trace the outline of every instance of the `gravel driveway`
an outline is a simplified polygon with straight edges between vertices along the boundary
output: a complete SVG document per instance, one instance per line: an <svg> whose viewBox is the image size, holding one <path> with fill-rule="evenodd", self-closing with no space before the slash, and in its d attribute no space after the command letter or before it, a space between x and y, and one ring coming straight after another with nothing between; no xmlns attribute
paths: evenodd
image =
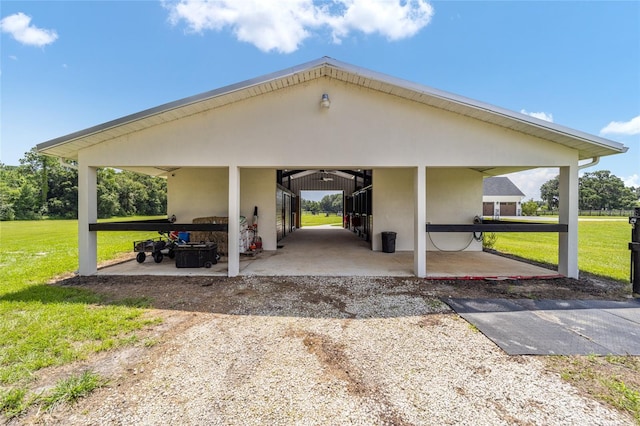
<svg viewBox="0 0 640 426"><path fill-rule="evenodd" d="M107 367L112 379L110 384L71 407L60 407L49 413L29 419L49 424L82 425L336 425L341 424L388 425L469 424L473 425L554 424L581 425L634 424L632 419L587 398L546 369L537 357L508 356L431 294L423 280L388 281L368 278L291 278L266 280L248 277L242 279L211 282L189 280L176 289L176 282L159 283L152 288L163 308L150 312L165 318L164 324L149 332L156 345L131 348L84 366L104 374ZM125 297L138 284L97 279L83 282L94 290Z"/></svg>

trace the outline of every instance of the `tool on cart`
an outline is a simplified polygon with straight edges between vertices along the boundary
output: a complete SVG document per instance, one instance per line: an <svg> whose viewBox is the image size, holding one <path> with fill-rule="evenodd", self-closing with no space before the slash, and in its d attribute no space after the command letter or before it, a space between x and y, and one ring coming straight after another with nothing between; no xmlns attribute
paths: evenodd
<svg viewBox="0 0 640 426"><path fill-rule="evenodd" d="M180 233L176 231L159 231L160 237L146 240L134 241L134 252L138 252L136 259L138 263L143 263L146 259L148 253L150 253L156 263L161 263L165 255L172 259L175 258L175 249L180 244L187 242L180 238Z"/></svg>

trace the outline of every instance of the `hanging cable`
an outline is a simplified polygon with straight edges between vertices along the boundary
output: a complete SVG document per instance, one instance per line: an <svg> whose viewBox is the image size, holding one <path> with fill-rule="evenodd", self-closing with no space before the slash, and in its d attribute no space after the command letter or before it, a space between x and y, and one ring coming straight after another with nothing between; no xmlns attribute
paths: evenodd
<svg viewBox="0 0 640 426"><path fill-rule="evenodd" d="M427 232L429 240L432 244L438 251L447 252L460 252L466 250L472 243L475 238L475 232L465 247L461 249L455 250L445 250L438 247L434 242L431 237L431 233Z"/></svg>

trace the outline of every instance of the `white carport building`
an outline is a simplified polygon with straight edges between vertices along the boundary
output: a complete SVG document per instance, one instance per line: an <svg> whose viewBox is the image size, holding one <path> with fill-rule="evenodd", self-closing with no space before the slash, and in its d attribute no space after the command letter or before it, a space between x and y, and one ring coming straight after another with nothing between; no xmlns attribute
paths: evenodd
<svg viewBox="0 0 640 426"><path fill-rule="evenodd" d="M397 232L396 250L413 252L415 276L426 277L426 258L435 248L426 233L438 233L438 250L482 251L480 240L467 245L469 232L479 231L473 217L482 214L483 178L540 167L559 167L560 183L560 224L552 229L559 234L559 273L573 278L578 276L577 249L578 161L625 152L627 148L618 143L535 118L326 58L149 109L39 144L39 152L77 162L79 173L79 271L82 276L97 273L97 217L96 170L104 166L167 177L168 215L175 215L179 223L190 224L194 218L205 216L228 216L228 276L239 274L239 216L252 217L254 206L260 207L260 232L265 250L277 250L279 203L275 196L286 184L288 171L338 171L368 180L372 184L368 207L371 250L381 250L380 232L390 230Z"/></svg>

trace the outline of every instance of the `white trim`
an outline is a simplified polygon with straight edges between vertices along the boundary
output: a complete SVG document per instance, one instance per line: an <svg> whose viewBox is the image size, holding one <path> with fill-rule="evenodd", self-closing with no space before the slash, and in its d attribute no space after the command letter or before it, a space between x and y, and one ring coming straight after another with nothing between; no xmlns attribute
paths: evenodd
<svg viewBox="0 0 640 426"><path fill-rule="evenodd" d="M93 167L81 166L78 169L78 246L79 268L79 274L84 276L97 274L97 232L93 232L89 231L89 223L93 223L97 222L97 169Z"/></svg>
<svg viewBox="0 0 640 426"><path fill-rule="evenodd" d="M427 250L426 249L426 240L427 236L425 227L426 223L426 166L419 166L415 169L414 186L415 193L414 232L414 273L416 277L423 278L427 276L426 263Z"/></svg>
<svg viewBox="0 0 640 426"><path fill-rule="evenodd" d="M577 279L579 276L578 257L578 167L577 162L570 166L560 167L559 184L559 223L568 225L568 233L559 233L558 260L558 272L568 277Z"/></svg>
<svg viewBox="0 0 640 426"><path fill-rule="evenodd" d="M239 227L240 213L240 171L239 167L235 165L231 165L228 170L229 172L229 205L228 212L228 254L228 277L234 277L239 275L240 262L239 243L240 231Z"/></svg>

